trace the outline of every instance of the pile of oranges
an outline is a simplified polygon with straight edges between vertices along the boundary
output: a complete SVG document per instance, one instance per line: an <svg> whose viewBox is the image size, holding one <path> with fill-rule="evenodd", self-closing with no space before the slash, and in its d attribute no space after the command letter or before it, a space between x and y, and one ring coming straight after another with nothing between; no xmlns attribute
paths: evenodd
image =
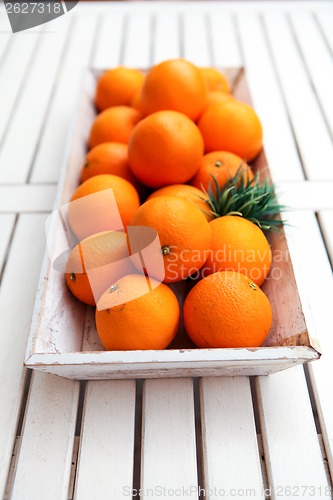
<svg viewBox="0 0 333 500"><path fill-rule="evenodd" d="M262 149L262 126L253 108L233 97L227 77L215 68L199 68L184 59L164 61L144 74L138 70L120 67L107 71L98 79L95 100L97 115L91 127L88 142L89 148L81 172L81 183L72 196L68 220L77 242L68 259L66 277L67 286L79 300L96 308L96 327L103 345L107 350L160 349L167 348L177 334L182 314L186 332L196 346L216 348L259 347L264 341L272 325L272 308L261 287L270 271L272 256L270 246L263 231L254 223L235 214L219 217L213 213L208 199L213 177L219 189L242 167L241 174L247 179L254 178L250 163ZM127 228L151 228L157 231L160 244L156 255L164 264L163 280L154 275L154 262L139 265L133 254ZM189 282L187 296L182 311L174 291L178 282ZM118 211L116 215L111 212L108 198L102 195L112 188ZM78 200L88 201L84 215L77 208Z"/></svg>

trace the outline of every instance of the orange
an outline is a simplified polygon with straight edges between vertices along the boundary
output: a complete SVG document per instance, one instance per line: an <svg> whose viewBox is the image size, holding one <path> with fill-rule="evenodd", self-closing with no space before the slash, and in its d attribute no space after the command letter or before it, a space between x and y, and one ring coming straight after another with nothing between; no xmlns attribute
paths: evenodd
<svg viewBox="0 0 333 500"><path fill-rule="evenodd" d="M212 218L210 214L211 209L207 201L207 197L204 192L199 189L195 187L184 184L176 184L161 188L153 192L147 199L148 200L160 196L177 196L185 199L189 201L199 208L204 214L207 220L211 220Z"/></svg>
<svg viewBox="0 0 333 500"><path fill-rule="evenodd" d="M231 99L224 102L207 108L200 118L198 125L203 137L206 152L219 151L228 151L234 153L248 161L250 161L255 158L262 148L262 127L259 119L253 108L246 104L236 100Z"/></svg>
<svg viewBox="0 0 333 500"><path fill-rule="evenodd" d="M270 270L272 259L272 255L270 246L262 230L255 224L248 220L238 216L225 216L215 219L209 223L212 231L212 238L211 251L208 255L204 270L206 275L220 271L231 270L239 272L247 276L255 283L261 287Z"/></svg>
<svg viewBox="0 0 333 500"><path fill-rule="evenodd" d="M107 109L98 115L97 115L91 127L89 139L89 145L91 149L101 143L110 142L118 142L127 144L134 127L142 117L139 111L131 107L123 106L117 106Z"/></svg>
<svg viewBox="0 0 333 500"><path fill-rule="evenodd" d="M141 112L142 111L141 106L141 88L140 90L136 92L131 100L130 105L134 108Z"/></svg>
<svg viewBox="0 0 333 500"><path fill-rule="evenodd" d="M229 94L222 92L215 90L217 91L209 91L207 97L207 107L211 105L215 105L227 101L236 99L230 94Z"/></svg>
<svg viewBox="0 0 333 500"><path fill-rule="evenodd" d="M206 80L209 91L217 91L225 93L230 93L230 87L228 79L225 75L215 68L209 67L200 68L203 75Z"/></svg>
<svg viewBox="0 0 333 500"><path fill-rule="evenodd" d="M73 295L83 302L90 305L95 305L95 297L100 298L106 288L122 277L129 274L133 274L136 270L129 257L129 252L126 233L118 231L111 231L99 233L85 239L73 248L68 258L65 275L67 284Z"/></svg>
<svg viewBox="0 0 333 500"><path fill-rule="evenodd" d="M125 179L132 183L134 185L138 183L131 170L128 163L128 147L126 144L113 142L99 144L89 151L85 158L81 173L81 183L96 175L107 174L111 174L116 175Z"/></svg>
<svg viewBox="0 0 333 500"><path fill-rule="evenodd" d="M194 175L200 166L203 153L203 143L201 135L197 127L189 118L182 114L174 111L161 111L152 114L141 121L135 128L129 140L129 164L134 174L141 182L150 187L156 188L172 184L177 184L186 182Z"/></svg>
<svg viewBox="0 0 333 500"><path fill-rule="evenodd" d="M136 92L141 89L144 79L144 74L135 69L126 68L122 66L109 70L102 74L97 83L95 101L97 107L100 112L107 108L114 106L125 105L129 105L131 100Z"/></svg>
<svg viewBox="0 0 333 500"><path fill-rule="evenodd" d="M175 196L158 196L147 201L141 206L134 216L131 222L131 226L147 226L155 229L158 234L161 246L156 255L150 254L150 268L153 269L155 265L155 261L159 263L160 252L162 252L164 262L165 274L164 282L176 282L186 278L195 273L203 266L207 256L207 252L210 248L211 244L211 228L203 213L192 203L182 198Z"/></svg>
<svg viewBox="0 0 333 500"><path fill-rule="evenodd" d="M71 198L71 202L85 197L84 202L70 204L68 210L68 218L70 226L77 237L79 241L91 235L102 231L113 230L121 230L123 226L127 226L136 211L140 207L139 196L133 185L123 178L113 175L105 174L92 177L80 185L76 190ZM112 205L112 199L109 192L104 191L112 189L116 205ZM99 192L103 192L98 195L92 196L88 196Z"/></svg>
<svg viewBox="0 0 333 500"><path fill-rule="evenodd" d="M191 181L191 184L196 187L208 191L210 185L214 192L216 191L212 176L214 176L218 183L219 187L222 187L232 176L233 178L241 166L243 176L246 180L250 180L253 178L253 174L249 166L238 156L232 153L221 151L216 151L204 155L201 167Z"/></svg>
<svg viewBox="0 0 333 500"><path fill-rule="evenodd" d="M207 93L207 84L199 68L184 59L176 59L163 62L153 67L147 74L142 88L141 103L143 111L146 115L162 110L172 110L180 112L186 115L192 120L196 120L205 108Z"/></svg>
<svg viewBox="0 0 333 500"><path fill-rule="evenodd" d="M156 350L165 349L175 337L178 329L180 318L179 304L175 295L168 286L153 280L148 281L146 277L141 275L133 275L122 278L103 294L97 306L96 315L96 325L98 334L103 345L108 350Z"/></svg>
<svg viewBox="0 0 333 500"><path fill-rule="evenodd" d="M185 329L192 340L198 347L211 348L248 348L261 346L268 334L272 324L272 309L269 300L262 290L247 277L239 273L230 271L214 273L197 283L186 298L183 312Z"/></svg>

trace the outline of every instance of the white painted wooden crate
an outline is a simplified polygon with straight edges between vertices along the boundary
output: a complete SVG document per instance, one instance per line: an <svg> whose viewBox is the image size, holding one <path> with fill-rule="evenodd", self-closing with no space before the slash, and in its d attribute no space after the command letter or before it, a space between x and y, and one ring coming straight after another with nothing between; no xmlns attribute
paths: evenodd
<svg viewBox="0 0 333 500"><path fill-rule="evenodd" d="M311 314L305 302L301 303L288 248L287 236L283 232L270 235L273 257L273 264L270 276L263 287L273 306L273 326L263 347L248 349L199 349L188 343L182 327L169 349L160 351L105 351L99 341L94 322L94 310L76 300L67 289L63 275L53 268L47 253L44 258L31 329L26 352L25 363L27 367L75 379L108 379L178 377L220 375L264 375L279 371L320 357L319 348L311 323ZM79 182L79 176L85 154L89 130L96 113L93 98L98 72L90 69L85 76L82 93L79 100L79 107L70 137L69 148L59 185L55 208L67 203ZM226 71L232 84L234 96L251 103L244 70L240 68L227 68ZM186 290L186 282L172 285L182 303ZM267 166L264 150L254 162L254 169ZM54 249L57 244L58 235L54 234Z"/></svg>

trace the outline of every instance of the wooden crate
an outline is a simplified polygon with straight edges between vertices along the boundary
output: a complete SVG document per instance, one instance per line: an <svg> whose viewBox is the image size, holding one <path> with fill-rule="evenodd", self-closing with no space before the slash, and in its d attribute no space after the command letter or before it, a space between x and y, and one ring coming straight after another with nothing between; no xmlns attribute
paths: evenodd
<svg viewBox="0 0 333 500"><path fill-rule="evenodd" d="M264 375L279 371L320 357L319 346L309 322L311 316L307 310L305 322L304 309L309 306L301 303L288 249L288 243L285 232L271 234L270 239L273 255L273 263L270 275L263 287L271 302L273 310L273 325L264 346L259 348L217 349L198 349L186 337L182 324L176 339L166 351L105 351L99 341L94 322L94 309L77 301L67 289L63 275L54 269L47 251L43 263L30 334L26 352L25 363L27 367L73 379L102 379L147 378L222 375ZM85 75L77 113L74 120L65 161L59 183L55 208L67 203L79 182L79 175L86 152L88 132L96 113L93 100L97 76L101 73L90 69ZM246 102L251 103L244 68L226 68L226 72L231 82L234 96ZM189 285L187 281L172 286L182 304ZM253 164L255 170L266 165L266 158L263 150ZM56 251L59 234L53 234L52 250Z"/></svg>

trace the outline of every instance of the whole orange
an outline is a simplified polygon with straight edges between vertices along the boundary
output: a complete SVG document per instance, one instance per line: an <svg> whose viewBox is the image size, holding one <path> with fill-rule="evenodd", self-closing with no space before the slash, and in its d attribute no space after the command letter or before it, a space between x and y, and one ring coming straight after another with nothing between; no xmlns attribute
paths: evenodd
<svg viewBox="0 0 333 500"><path fill-rule="evenodd" d="M141 103L143 112L147 115L162 110L172 110L180 112L186 115L192 120L196 120L202 112L206 105L207 89L207 85L204 77L200 69L190 62L183 59L176 59L163 62L153 67L147 74L143 85L141 97Z"/></svg>
<svg viewBox="0 0 333 500"><path fill-rule="evenodd" d="M205 67L200 69L203 75L206 80L209 91L217 91L225 93L230 93L230 87L229 82L226 76L221 72L215 68L211 67Z"/></svg>
<svg viewBox="0 0 333 500"><path fill-rule="evenodd" d="M133 274L136 270L129 256L130 252L128 246L126 233L118 231L112 231L95 234L85 239L73 248L68 258L66 268L66 282L73 295L83 302L90 305L96 305L95 298L99 299L106 289L119 279L129 274Z"/></svg>
<svg viewBox="0 0 333 500"><path fill-rule="evenodd" d="M167 285L152 280L148 281L146 277L141 275L133 275L122 278L104 293L97 305L96 316L96 325L98 334L103 345L108 350L156 350L165 349L175 337L178 329L180 318L180 309L176 296Z"/></svg>
<svg viewBox="0 0 333 500"><path fill-rule="evenodd" d="M213 220L209 223L212 231L212 238L211 251L208 256L204 269L206 275L220 271L231 270L239 272L247 276L255 283L261 287L270 270L272 259L272 253L268 242L262 230L255 224L248 220L238 216L224 216Z"/></svg>
<svg viewBox="0 0 333 500"><path fill-rule="evenodd" d="M247 277L239 273L228 271L213 274L198 282L190 292L185 301L183 313L186 331L192 340L198 347L207 348L243 348L260 347L263 343L268 334L272 324L272 309L269 300L262 290Z"/></svg>
<svg viewBox="0 0 333 500"><path fill-rule="evenodd" d="M113 142L99 144L89 151L85 158L81 173L81 183L96 175L107 174L116 175L125 179L132 183L135 186L138 182L131 170L128 163L128 147L126 144Z"/></svg>
<svg viewBox="0 0 333 500"><path fill-rule="evenodd" d="M85 197L84 202L80 203L71 203L68 208L68 220L72 229L79 241L91 235L102 231L115 230L121 230L122 226L126 227L140 205L139 196L133 185L125 179L115 175L104 174L92 177L81 184L76 190L71 198L71 202ZM108 192L100 194L96 196L89 196L112 188L115 201L117 206L113 206Z"/></svg>
<svg viewBox="0 0 333 500"><path fill-rule="evenodd" d="M114 106L116 107L109 108L97 115L91 127L89 139L89 145L91 149L99 144L107 142L118 142L127 144L134 127L138 123L142 117L141 113L137 110L128 106Z"/></svg>
<svg viewBox="0 0 333 500"><path fill-rule="evenodd" d="M197 127L189 118L182 114L174 111L161 111L152 114L141 121L134 129L129 141L129 164L134 174L141 182L150 187L156 188L172 184L177 184L186 182L194 175L200 166L203 153L203 140Z"/></svg>
<svg viewBox="0 0 333 500"><path fill-rule="evenodd" d="M234 153L248 161L250 161L255 158L262 148L262 127L259 119L253 108L246 104L234 99L232 99L216 105L208 107L199 119L198 126L203 136L206 152L219 151L228 151Z"/></svg>
<svg viewBox="0 0 333 500"><path fill-rule="evenodd" d="M164 282L178 282L197 272L204 264L211 246L211 227L203 213L191 202L177 196L159 196L146 201L136 212L131 222L131 226L147 226L155 229L158 234L161 246L156 254L150 253L150 268L154 270L155 262L159 262L161 252L164 261L165 275Z"/></svg>
<svg viewBox="0 0 333 500"><path fill-rule="evenodd" d="M153 192L147 199L147 200L161 196L177 196L184 199L188 200L200 209L208 220L212 220L212 215L210 215L211 209L207 201L207 195L201 190L195 187L184 184L176 184L161 188Z"/></svg>
<svg viewBox="0 0 333 500"><path fill-rule="evenodd" d="M214 151L203 156L201 167L191 181L192 185L200 189L205 189L207 192L210 186L215 193L216 190L212 177L213 175L217 182L220 188L232 177L234 177L238 170L241 168L239 172L246 180L250 180L254 177L252 171L245 161L237 155L224 151Z"/></svg>
<svg viewBox="0 0 333 500"><path fill-rule="evenodd" d="M136 92L141 89L144 79L144 75L141 71L121 66L107 71L102 74L98 80L96 90L95 102L98 109L100 111L113 106L125 105L129 105L131 100Z"/></svg>

